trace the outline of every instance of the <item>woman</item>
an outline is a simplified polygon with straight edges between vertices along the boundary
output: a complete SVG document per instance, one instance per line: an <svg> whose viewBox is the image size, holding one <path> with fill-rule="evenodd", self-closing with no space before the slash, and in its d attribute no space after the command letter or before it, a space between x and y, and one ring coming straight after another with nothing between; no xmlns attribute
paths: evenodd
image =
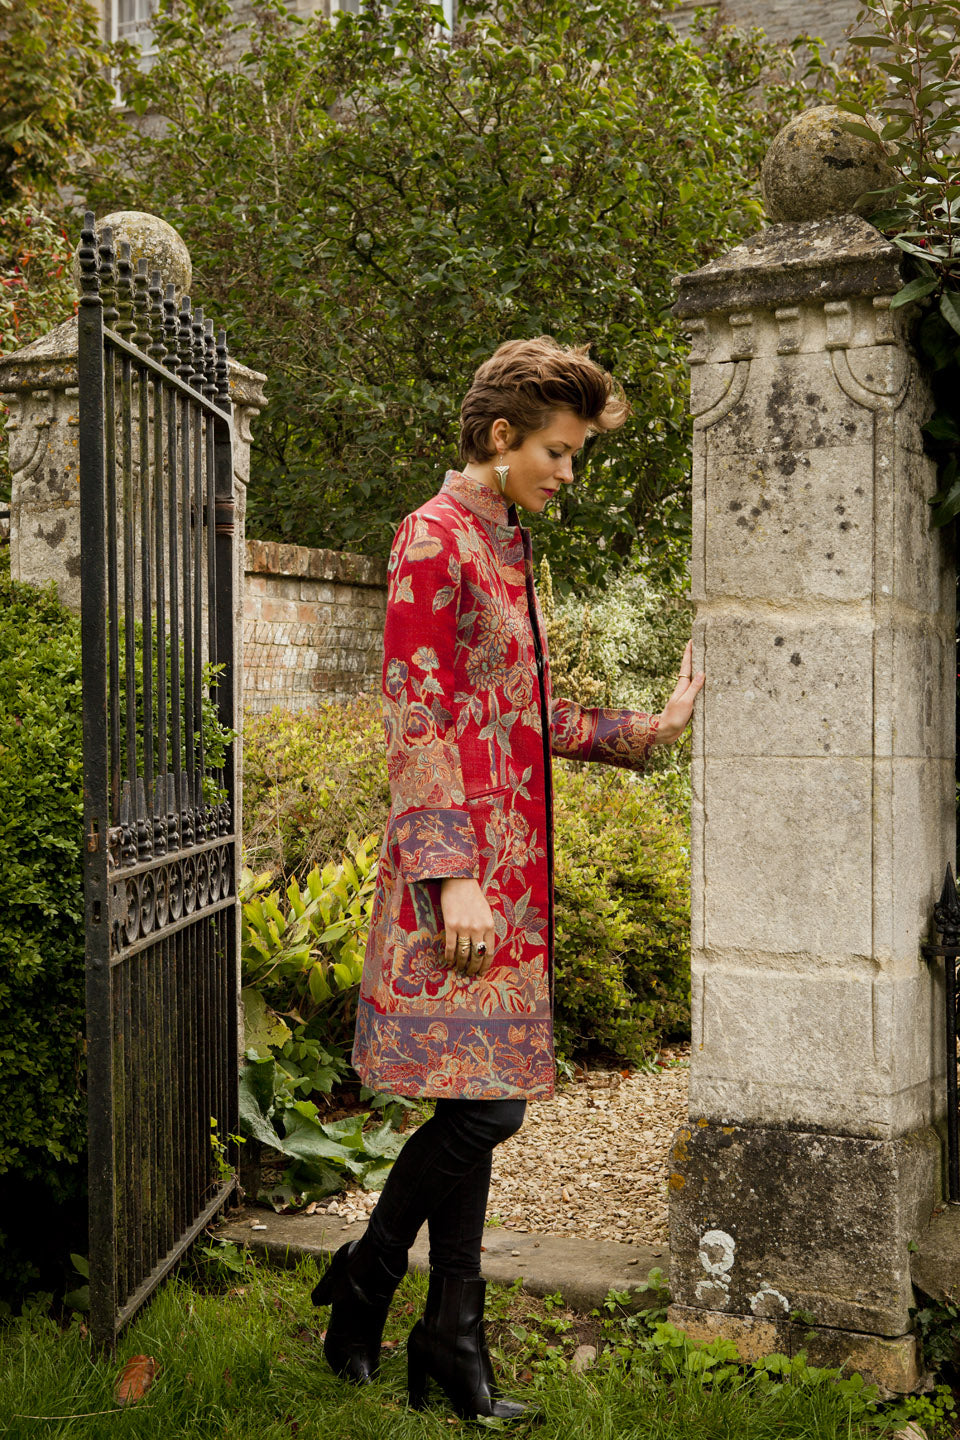
<svg viewBox="0 0 960 1440"><path fill-rule="evenodd" d="M425 1313L410 1335L408 1355L410 1401L419 1408L434 1377L462 1417L515 1417L525 1408L497 1395L483 1333L484 1282L480 1277L481 1242L494 1146L520 1129L527 1097L552 1094L555 1070L552 1036L552 754L640 769L653 744L674 741L688 723L703 676L692 677L689 645L674 694L660 717L618 709L588 710L552 695L543 623L535 594L529 533L517 523L517 507L539 513L573 477L573 460L589 433L614 429L629 411L610 378L580 350L544 338L505 343L478 370L461 410L461 470L448 473L440 493L403 521L390 558L384 670L384 709L392 803L382 854L358 1010L354 1065L367 1086L436 1100L435 1115L411 1136L395 1163L363 1238L338 1251L313 1294L316 1304L333 1304L324 1351L335 1371L361 1384L374 1376L390 1298L407 1268L407 1251L425 1220L430 1228L430 1281Z"/></svg>

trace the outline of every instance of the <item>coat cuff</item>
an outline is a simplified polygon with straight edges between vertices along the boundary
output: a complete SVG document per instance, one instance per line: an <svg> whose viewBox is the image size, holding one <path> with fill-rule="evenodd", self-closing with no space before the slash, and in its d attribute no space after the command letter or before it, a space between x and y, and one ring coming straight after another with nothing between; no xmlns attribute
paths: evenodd
<svg viewBox="0 0 960 1440"><path fill-rule="evenodd" d="M593 761L636 770L643 769L658 732L659 718L637 711L626 709L600 709L589 758Z"/></svg>
<svg viewBox="0 0 960 1440"><path fill-rule="evenodd" d="M407 882L456 877L479 877L479 857L476 839L469 813L462 809L434 808L409 812L394 819L392 826L392 837L397 849L401 874Z"/></svg>

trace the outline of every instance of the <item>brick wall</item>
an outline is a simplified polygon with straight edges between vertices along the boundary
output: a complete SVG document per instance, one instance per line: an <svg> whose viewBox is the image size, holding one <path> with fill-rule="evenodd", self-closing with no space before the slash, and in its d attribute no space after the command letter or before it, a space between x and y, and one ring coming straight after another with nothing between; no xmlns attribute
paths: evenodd
<svg viewBox="0 0 960 1440"><path fill-rule="evenodd" d="M379 679L382 660L382 634L386 603L386 562L377 558L251 540L246 546L244 612L244 699L246 708L259 714L279 705L290 710L312 709L329 699L345 700Z"/></svg>

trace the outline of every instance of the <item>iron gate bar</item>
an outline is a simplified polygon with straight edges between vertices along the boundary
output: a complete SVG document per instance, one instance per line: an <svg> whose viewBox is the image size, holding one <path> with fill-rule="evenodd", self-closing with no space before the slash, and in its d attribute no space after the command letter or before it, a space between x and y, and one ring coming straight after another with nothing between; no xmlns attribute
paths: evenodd
<svg viewBox="0 0 960 1440"><path fill-rule="evenodd" d="M174 290L140 261L134 274L127 245L116 256L106 228L98 242L89 212L82 233L79 337L84 745L90 1179L91 1328L97 1344L112 1345L117 1333L234 1190L234 1177L222 1178L210 1140L213 1123L221 1143L237 1130L237 847L233 745L216 773L210 771L203 722L210 665L225 664L212 693L220 723L230 731L235 724L233 470L226 341L185 297L177 314Z"/></svg>
<svg viewBox="0 0 960 1440"><path fill-rule="evenodd" d="M957 960L960 955L960 903L952 867L948 863L940 896L934 910L934 922L939 935L939 943L924 943L921 948L926 958L942 957L944 961L945 998L944 1005L946 1062L948 1161L947 1171L949 1200L954 1203L960 1202L960 1088L958 1081L957 1025Z"/></svg>

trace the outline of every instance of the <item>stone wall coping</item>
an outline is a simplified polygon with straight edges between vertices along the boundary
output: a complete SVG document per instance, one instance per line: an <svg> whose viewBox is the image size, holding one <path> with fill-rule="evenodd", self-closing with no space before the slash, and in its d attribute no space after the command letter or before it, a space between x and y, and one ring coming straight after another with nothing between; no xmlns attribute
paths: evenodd
<svg viewBox="0 0 960 1440"><path fill-rule="evenodd" d="M673 280L679 295L672 312L680 318L698 317L709 313L730 312L755 306L772 307L797 304L805 300L829 301L855 295L895 294L901 287L902 252L861 216L851 214L819 220L773 224L699 270Z"/></svg>
<svg viewBox="0 0 960 1440"><path fill-rule="evenodd" d="M74 314L54 329L18 351L0 357L0 394L34 392L39 389L61 390L77 387L78 318ZM264 388L267 377L230 356L228 362L229 383L231 399L238 406L260 412L266 403Z"/></svg>
<svg viewBox="0 0 960 1440"><path fill-rule="evenodd" d="M387 562L384 558L249 539L246 543L246 573L333 581L346 585L384 587L387 582Z"/></svg>
<svg viewBox="0 0 960 1440"><path fill-rule="evenodd" d="M13 393L43 389L63 389L77 386L78 321L75 314L49 332L35 340L20 350L0 357L0 393Z"/></svg>

